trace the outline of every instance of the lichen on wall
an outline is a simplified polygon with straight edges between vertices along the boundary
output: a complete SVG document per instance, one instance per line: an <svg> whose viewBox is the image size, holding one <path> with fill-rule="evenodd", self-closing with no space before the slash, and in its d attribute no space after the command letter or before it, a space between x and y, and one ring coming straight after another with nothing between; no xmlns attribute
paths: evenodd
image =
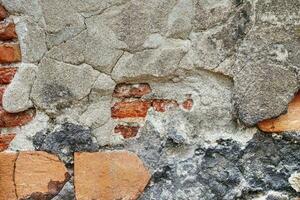
<svg viewBox="0 0 300 200"><path fill-rule="evenodd" d="M2 108L4 117L25 115L23 123L2 126L1 135L8 135L4 139L6 152L43 151L56 155L68 168L69 178L51 198L59 200L94 198L155 200L160 199L222 200L247 199L296 199L299 194L295 176L299 171L299 136L297 132L286 132L280 135L264 133L256 128L256 124L266 119L274 118L286 112L288 104L299 90L300 44L299 28L300 14L300 0L85 0L0 0L9 15L2 18L15 26L14 38L6 44L11 49L19 49L19 59L5 56L8 48L0 46L0 62L4 72L7 64L13 72L3 91ZM131 188L126 188L124 180L118 182L115 176L106 174L108 165L118 173L124 169L122 157L106 157L122 151L132 166L142 171L148 170L151 177L150 182L146 172L139 188L134 188L134 180L127 180ZM85 181L94 184L98 179L86 181L82 175L78 180L76 173L83 173L82 163L95 155L95 160L109 162L98 171L89 166L97 174L105 174L106 179L98 185L84 185ZM115 194L101 193L102 189L110 186ZM133 173L129 169L124 176ZM80 159L81 154L88 157ZM131 195L126 196L127 189Z"/></svg>

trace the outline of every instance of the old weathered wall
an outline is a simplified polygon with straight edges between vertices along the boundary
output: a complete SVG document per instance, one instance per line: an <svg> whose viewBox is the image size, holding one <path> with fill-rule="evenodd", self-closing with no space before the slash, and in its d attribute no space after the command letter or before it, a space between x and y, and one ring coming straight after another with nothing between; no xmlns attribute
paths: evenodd
<svg viewBox="0 0 300 200"><path fill-rule="evenodd" d="M282 200L297 199L300 191L300 142L297 110L300 104L292 103L289 111L293 117L283 117L284 122L263 121L286 113L288 104L300 88L300 0L1 0L0 18L0 79L2 99L0 114L0 154L0 200L29 199L39 200L43 199L66 200L107 200L133 199L152 200L264 200Z"/></svg>

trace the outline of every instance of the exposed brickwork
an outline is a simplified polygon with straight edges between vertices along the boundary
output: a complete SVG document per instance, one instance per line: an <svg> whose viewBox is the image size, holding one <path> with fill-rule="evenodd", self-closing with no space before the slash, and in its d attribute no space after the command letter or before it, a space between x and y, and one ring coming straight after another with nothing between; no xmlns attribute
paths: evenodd
<svg viewBox="0 0 300 200"><path fill-rule="evenodd" d="M15 29L15 24L11 23L7 23L3 22L5 23L0 23L0 40L6 41L7 40L12 40L17 38L17 35Z"/></svg>
<svg viewBox="0 0 300 200"><path fill-rule="evenodd" d="M273 119L265 120L259 123L258 124L259 129L260 129L265 132L275 132L294 131L299 131L300 129L300 93L298 93L293 100L289 103L288 107L288 111L286 114L282 115L277 118Z"/></svg>
<svg viewBox="0 0 300 200"><path fill-rule="evenodd" d="M136 200L141 194L148 183L150 178L150 175L148 171L144 166L142 162L135 154L124 151L116 151L112 152L84 153L75 153L75 165L74 169L75 177L75 188L77 200L84 200L99 199L112 200L121 199Z"/></svg>
<svg viewBox="0 0 300 200"><path fill-rule="evenodd" d="M115 103L111 110L112 112L112 117L115 118L136 118L140 117L142 118L146 117L149 107L150 109L151 104L152 103L146 100L133 100L135 101L125 102L119 102Z"/></svg>
<svg viewBox="0 0 300 200"><path fill-rule="evenodd" d="M152 101L152 107L153 107L155 111L162 112L164 112L172 108L177 107L179 106L177 102L178 101L173 100L163 99L156 99Z"/></svg>
<svg viewBox="0 0 300 200"><path fill-rule="evenodd" d="M124 83L122 84L118 84L115 89L113 95L113 97L122 98L133 98L131 97L137 98L141 97L147 94L151 93L151 89L149 85L150 84L145 83L135 84L128 84Z"/></svg>
<svg viewBox="0 0 300 200"><path fill-rule="evenodd" d="M0 108L0 128L3 128L20 126L24 125L32 120L35 115L35 114L34 110L30 110L18 113L9 113L4 110L2 109L4 108Z"/></svg>
<svg viewBox="0 0 300 200"><path fill-rule="evenodd" d="M16 68L12 67L0 67L0 84L9 84L12 80L17 70Z"/></svg>
<svg viewBox="0 0 300 200"><path fill-rule="evenodd" d="M17 158L17 154L13 153L0 153L0 199L3 200L15 200L17 199L15 191L14 178L14 170L15 162Z"/></svg>
<svg viewBox="0 0 300 200"><path fill-rule="evenodd" d="M15 134L0 134L0 152L6 150L8 147L11 141L15 138Z"/></svg>
<svg viewBox="0 0 300 200"><path fill-rule="evenodd" d="M19 44L14 44L10 43L8 44L0 44L0 63L11 63L20 62L21 60L21 53Z"/></svg>
<svg viewBox="0 0 300 200"><path fill-rule="evenodd" d="M5 91L5 87L0 87L0 106L2 106L2 103L3 95Z"/></svg>
<svg viewBox="0 0 300 200"><path fill-rule="evenodd" d="M138 126L122 125L117 125L115 128L114 132L122 135L125 139L134 137L136 136L138 132L140 127Z"/></svg>
<svg viewBox="0 0 300 200"><path fill-rule="evenodd" d="M6 10L3 6L0 5L0 21L4 20L7 16L8 18L8 14Z"/></svg>

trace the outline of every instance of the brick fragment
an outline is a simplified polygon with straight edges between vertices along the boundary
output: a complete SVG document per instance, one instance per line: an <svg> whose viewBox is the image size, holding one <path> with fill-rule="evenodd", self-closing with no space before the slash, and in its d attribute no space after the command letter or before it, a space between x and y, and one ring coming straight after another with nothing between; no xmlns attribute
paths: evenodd
<svg viewBox="0 0 300 200"><path fill-rule="evenodd" d="M115 133L120 134L126 139L131 138L136 136L140 128L139 126L122 125L117 125L114 130Z"/></svg>
<svg viewBox="0 0 300 200"><path fill-rule="evenodd" d="M261 122L258 123L258 125L259 129L265 132L276 132L295 131L299 131L300 129L300 93L298 93L295 97L289 104L287 113L276 118L272 119L265 120Z"/></svg>
<svg viewBox="0 0 300 200"><path fill-rule="evenodd" d="M30 110L18 113L10 113L6 112L1 106L0 111L0 128L5 128L12 127L21 126L26 124L32 120L35 114L34 110Z"/></svg>
<svg viewBox="0 0 300 200"><path fill-rule="evenodd" d="M15 137L16 134L1 134L0 137L0 152L6 150L11 142Z"/></svg>
<svg viewBox="0 0 300 200"><path fill-rule="evenodd" d="M17 198L15 191L14 180L14 170L15 162L17 158L17 154L13 153L6 153L2 152L1 154L0 152L0 200L16 200Z"/></svg>
<svg viewBox="0 0 300 200"><path fill-rule="evenodd" d="M8 14L6 10L3 6L0 5L0 21L4 20L7 16L8 18Z"/></svg>
<svg viewBox="0 0 300 200"><path fill-rule="evenodd" d="M114 151L112 152L82 153L75 153L75 164L74 168L75 180L74 178L76 198L78 200L89 200L93 199L114 200L118 199L135 200L139 197L148 183L150 178L150 175L148 171L144 166L141 160L133 153L125 151Z"/></svg>
<svg viewBox="0 0 300 200"><path fill-rule="evenodd" d="M140 117L142 118L146 117L149 107L150 109L151 104L152 103L146 100L135 100L133 101L128 102L122 101L124 102L119 102L115 103L113 107L111 108L112 118L136 118Z"/></svg>
<svg viewBox="0 0 300 200"><path fill-rule="evenodd" d="M0 67L0 84L9 84L12 80L13 78L16 73L17 69L14 67Z"/></svg>
<svg viewBox="0 0 300 200"><path fill-rule="evenodd" d="M21 60L21 53L19 44L14 44L11 43L7 44L1 44L0 47L0 63L9 63L20 62Z"/></svg>
<svg viewBox="0 0 300 200"><path fill-rule="evenodd" d="M177 101L173 100L163 99L154 99L152 102L152 107L153 107L155 111L162 112L164 112L172 108L178 107L178 105Z"/></svg>
<svg viewBox="0 0 300 200"><path fill-rule="evenodd" d="M185 100L182 104L182 108L186 110L191 110L192 108L194 103L192 99L189 99Z"/></svg>
<svg viewBox="0 0 300 200"><path fill-rule="evenodd" d="M19 199L29 199L27 198L46 200L51 199L61 190L65 183L69 178L67 170L63 163L59 160L57 156L49 154L45 152L21 152L18 157L16 162L15 173L15 183L16 187L17 195Z"/></svg>
<svg viewBox="0 0 300 200"><path fill-rule="evenodd" d="M128 84L124 83L122 84L118 84L115 89L113 95L113 97L120 98L127 98L131 97L135 98L139 98L147 94L151 93L151 89L149 84L145 83L133 84Z"/></svg>
<svg viewBox="0 0 300 200"><path fill-rule="evenodd" d="M2 101L5 90L5 88L4 87L0 87L0 106L2 106Z"/></svg>
<svg viewBox="0 0 300 200"><path fill-rule="evenodd" d="M0 23L0 40L4 41L16 39L17 37L17 35L15 29L15 24L13 23Z"/></svg>

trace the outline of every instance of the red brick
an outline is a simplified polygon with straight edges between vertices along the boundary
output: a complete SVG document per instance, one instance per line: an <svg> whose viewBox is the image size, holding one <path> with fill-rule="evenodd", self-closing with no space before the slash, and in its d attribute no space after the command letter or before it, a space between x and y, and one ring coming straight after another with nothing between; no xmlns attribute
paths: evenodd
<svg viewBox="0 0 300 200"><path fill-rule="evenodd" d="M0 84L9 84L12 80L17 70L16 68L12 67L0 67Z"/></svg>
<svg viewBox="0 0 300 200"><path fill-rule="evenodd" d="M3 108L0 108L0 128L4 128L20 126L24 125L32 120L35 114L36 113L32 110L30 110L18 113L10 113L6 112Z"/></svg>
<svg viewBox="0 0 300 200"><path fill-rule="evenodd" d="M0 152L0 199L3 200L15 200L17 199L14 181L14 173L15 163L18 154L14 153L7 153L2 152L1 154Z"/></svg>
<svg viewBox="0 0 300 200"><path fill-rule="evenodd" d="M0 87L0 106L2 106L2 102L3 96L5 89L4 87Z"/></svg>
<svg viewBox="0 0 300 200"><path fill-rule="evenodd" d="M8 147L11 141L15 138L15 134L0 134L0 152L6 150Z"/></svg>
<svg viewBox="0 0 300 200"><path fill-rule="evenodd" d="M1 21L5 19L7 16L8 18L8 14L6 10L3 6L0 5L0 19Z"/></svg>
<svg viewBox="0 0 300 200"><path fill-rule="evenodd" d="M134 100L136 101L124 102L119 102L115 103L113 107L111 108L112 118L133 118L142 117L142 118L146 117L149 107L150 109L151 103L151 102L144 100Z"/></svg>
<svg viewBox="0 0 300 200"><path fill-rule="evenodd" d="M21 53L19 44L1 44L0 47L0 63L9 63L20 62L21 60Z"/></svg>
<svg viewBox="0 0 300 200"><path fill-rule="evenodd" d="M131 97L138 98L150 93L151 93L151 89L149 85L150 84L145 83L135 84L128 84L122 83L124 84L118 84L115 89L113 95L113 97L120 98L127 98Z"/></svg>
<svg viewBox="0 0 300 200"><path fill-rule="evenodd" d="M192 99L188 99L186 100L182 103L182 107L186 110L191 110L193 106L194 103Z"/></svg>
<svg viewBox="0 0 300 200"><path fill-rule="evenodd" d="M165 112L165 111L170 109L173 108L178 107L178 105L177 101L173 100L163 99L154 99L152 102L152 106L155 110L156 111L161 112Z"/></svg>
<svg viewBox="0 0 300 200"><path fill-rule="evenodd" d="M0 23L0 40L4 40L3 41L15 39L17 38L17 35L15 29L15 24L11 23Z"/></svg>
<svg viewBox="0 0 300 200"><path fill-rule="evenodd" d="M117 125L115 128L114 132L122 135L125 139L134 137L136 136L138 132L140 127L138 126L121 125Z"/></svg>

